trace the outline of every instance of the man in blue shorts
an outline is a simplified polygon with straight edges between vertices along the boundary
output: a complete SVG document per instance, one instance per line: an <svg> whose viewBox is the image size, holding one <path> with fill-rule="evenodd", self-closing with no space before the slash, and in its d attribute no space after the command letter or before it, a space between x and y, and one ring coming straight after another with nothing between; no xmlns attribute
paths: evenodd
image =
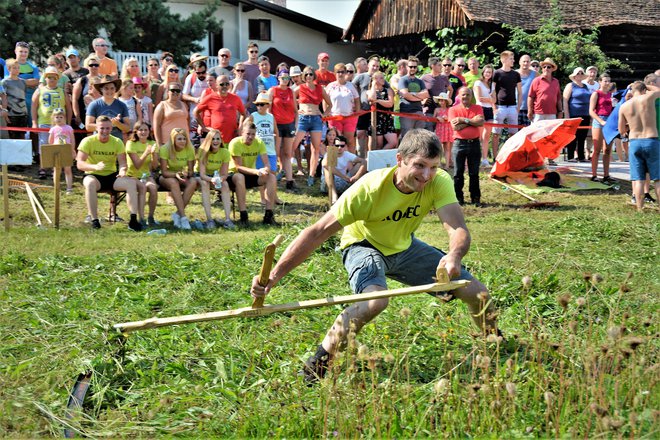
<svg viewBox="0 0 660 440"><path fill-rule="evenodd" d="M621 105L619 113L619 131L623 137L627 132L629 140L629 151L630 173L637 210L642 212L644 201L644 184L647 172L651 180L655 182L656 200L660 200L660 142L658 134L656 100L660 98L660 91L657 86L657 79L650 75L645 78L645 82L637 81L631 86L633 97Z"/></svg>
<svg viewBox="0 0 660 440"><path fill-rule="evenodd" d="M266 288L260 286L256 276L253 280L251 292L254 298L267 295L282 278L300 264L317 248L330 237L344 228L341 240L344 263L352 290L356 293L363 293L387 290L386 277L414 286L431 283L438 267L446 268L451 278L470 280L469 284L450 293L465 302L476 325L485 333L497 333L494 309L490 302L486 287L461 266L462 259L469 250L471 238L453 188L452 178L440 168L441 146L436 134L423 129L412 129L402 140L397 153L397 166L373 171L364 176L348 189L319 221L302 231L284 252L271 274ZM357 332L387 307L389 299L377 299L354 304L343 311L337 318L314 355L307 360L302 371L307 382L314 382L324 376L334 355L346 346L349 330ZM430 210L435 210L449 236L449 251L445 253L415 238L414 234ZM488 304L487 309L482 311L484 304Z"/></svg>

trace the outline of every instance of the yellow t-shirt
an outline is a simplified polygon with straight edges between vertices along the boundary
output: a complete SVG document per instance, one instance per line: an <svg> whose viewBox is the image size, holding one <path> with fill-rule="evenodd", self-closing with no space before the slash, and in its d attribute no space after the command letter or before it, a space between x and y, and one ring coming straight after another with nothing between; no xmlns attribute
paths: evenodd
<svg viewBox="0 0 660 440"><path fill-rule="evenodd" d="M108 142L104 143L100 142L97 135L92 135L83 139L78 148L79 151L82 151L88 155L86 162L90 164L96 164L99 162L105 162L105 169L100 171L86 171L85 174L92 174L102 176L106 176L111 174L117 172L117 156L124 153L124 146L123 141L111 135L110 134Z"/></svg>
<svg viewBox="0 0 660 440"><path fill-rule="evenodd" d="M147 143L143 143L138 141L128 141L126 145L127 165L128 165L127 174L128 176L140 179L144 173L150 174L151 170L151 166L152 158L151 154L146 157L141 167L137 169L134 164L129 153L134 153L141 156L147 148Z"/></svg>
<svg viewBox="0 0 660 440"><path fill-rule="evenodd" d="M194 148L185 148L180 151L176 151L172 148L174 154L170 155L170 151L169 144L165 144L160 149L160 158L166 160L168 165L168 170L172 172L179 172L183 170L187 170L188 162L195 160Z"/></svg>
<svg viewBox="0 0 660 440"><path fill-rule="evenodd" d="M258 156L267 154L265 143L260 139L255 137L254 141L250 145L246 145L242 140L242 137L238 136L230 141L229 146L229 151L232 158L230 165L230 172L236 172L237 169L233 159L234 156L238 156L242 158L242 166L249 168L256 168L256 160Z"/></svg>
<svg viewBox="0 0 660 440"><path fill-rule="evenodd" d="M410 194L403 194L394 186L393 176L397 167L373 170L359 180L345 192L331 208L332 213L344 228L341 240L342 249L352 244L366 240L386 256L404 251L411 245L413 233L417 230L426 214L432 209L436 209L457 202L452 179L445 171L439 170L433 180L426 185L423 191Z"/></svg>
<svg viewBox="0 0 660 440"><path fill-rule="evenodd" d="M219 148L217 152L213 153L209 152L207 157L206 168L206 174L210 176L217 170L219 171L224 163L230 163L231 159L230 153L227 148ZM199 159L195 166L195 172L199 173Z"/></svg>

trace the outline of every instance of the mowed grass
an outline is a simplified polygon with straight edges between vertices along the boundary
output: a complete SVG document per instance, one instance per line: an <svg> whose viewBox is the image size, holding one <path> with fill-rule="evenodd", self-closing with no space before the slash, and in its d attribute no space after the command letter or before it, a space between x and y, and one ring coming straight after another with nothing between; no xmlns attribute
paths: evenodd
<svg viewBox="0 0 660 440"><path fill-rule="evenodd" d="M540 195L540 201L559 201L558 208L521 209L526 200L483 178L485 209L464 208L474 242L465 262L489 288L500 313L500 326L517 351L479 338L463 304L457 301L446 303L424 294L392 300L388 309L362 331L338 359L328 379L313 387L307 387L296 374L341 309L332 307L247 319L238 319L146 330L121 338L110 328L118 322L243 307L251 303L248 291L251 278L258 273L264 248L279 232L285 235L285 245L326 210L324 197L306 189L298 195L280 193L286 204L275 212L281 228L258 226L262 213L256 192L250 193L250 210L255 226L247 230L181 233L154 236L132 233L122 224L108 225L93 233L82 222L85 212L81 191L63 199L62 229L37 229L25 192L11 191L12 231L2 234L0 265L0 435L4 437L61 436L65 426L89 437L150 437L159 436L316 438L321 437L439 437L520 438L553 437L658 438L660 417L658 299L660 291L659 251L660 223L657 209L636 214L624 191ZM284 280L266 302L277 303L350 293L334 237ZM83 411L69 419L66 415L66 400L79 372L94 372ZM428 216L417 236L442 249L447 247L447 236L436 217ZM173 208L160 202L156 218L167 220ZM190 211L192 218L203 217L198 194ZM37 189L50 215L53 195ZM107 210L107 197L101 196L100 212ZM129 216L124 205L119 215Z"/></svg>

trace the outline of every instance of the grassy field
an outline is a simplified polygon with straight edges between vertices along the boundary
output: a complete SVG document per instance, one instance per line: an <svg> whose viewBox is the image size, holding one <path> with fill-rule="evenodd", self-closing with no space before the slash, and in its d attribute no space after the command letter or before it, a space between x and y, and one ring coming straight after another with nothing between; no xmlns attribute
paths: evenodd
<svg viewBox="0 0 660 440"><path fill-rule="evenodd" d="M500 313L500 324L507 337L520 345L513 353L476 336L464 304L455 301L446 304L425 294L393 300L387 310L358 335L334 365L331 375L316 386L308 388L296 374L305 358L312 353L340 308L334 307L253 318L163 328L134 333L123 339L110 330L113 323L249 306L248 286L259 269L263 248L278 232L286 236L285 244L326 210L324 197L305 189L300 195L280 194L287 203L275 212L282 228L262 227L258 195L250 194L250 210L255 226L246 230L177 232L156 236L130 232L123 224L107 225L93 233L82 222L85 212L81 189L63 199L62 230L37 229L25 192L11 191L12 230L3 234L0 261L0 437L61 436L65 426L89 437L151 437L158 436L318 438L371 437L521 438L556 437L605 438L657 438L660 434L659 348L660 224L657 208L636 214L625 191L544 194L539 200L560 202L557 207L531 210L520 208L527 201L483 178L485 208L464 208L474 242L465 262L490 289ZM335 237L279 284L268 302L277 303L350 293ZM93 371L91 388L82 413L66 418L66 400L79 372ZM447 237L436 217L428 216L417 236L439 247L446 247ZM160 202L156 218L167 219L174 208ZM48 211L52 213L52 194L37 189ZM193 200L192 218L203 217L198 194ZM107 197L101 196L100 209L107 210ZM124 205L119 215L129 216Z"/></svg>

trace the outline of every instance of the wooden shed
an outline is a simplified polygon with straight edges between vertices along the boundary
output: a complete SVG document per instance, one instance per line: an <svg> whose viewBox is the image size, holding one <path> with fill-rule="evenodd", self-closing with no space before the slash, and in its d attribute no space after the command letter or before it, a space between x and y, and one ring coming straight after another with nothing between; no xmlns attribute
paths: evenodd
<svg viewBox="0 0 660 440"><path fill-rule="evenodd" d="M488 42L500 50L506 49L506 33L502 28L502 24L516 25L528 30L537 29L544 18L549 18L554 0L362 0L343 36L345 40L367 43L368 51L393 59L414 54L425 60L429 55L422 40L422 36L434 37L437 30L447 27L477 27L483 29L486 36L495 31L505 36L493 39ZM612 72L615 79L624 80L639 78L660 67L660 0L594 0L587 2L580 0L558 0L558 5L567 29L589 29L596 26L600 28L599 44L608 56L619 59L633 68L633 73Z"/></svg>

